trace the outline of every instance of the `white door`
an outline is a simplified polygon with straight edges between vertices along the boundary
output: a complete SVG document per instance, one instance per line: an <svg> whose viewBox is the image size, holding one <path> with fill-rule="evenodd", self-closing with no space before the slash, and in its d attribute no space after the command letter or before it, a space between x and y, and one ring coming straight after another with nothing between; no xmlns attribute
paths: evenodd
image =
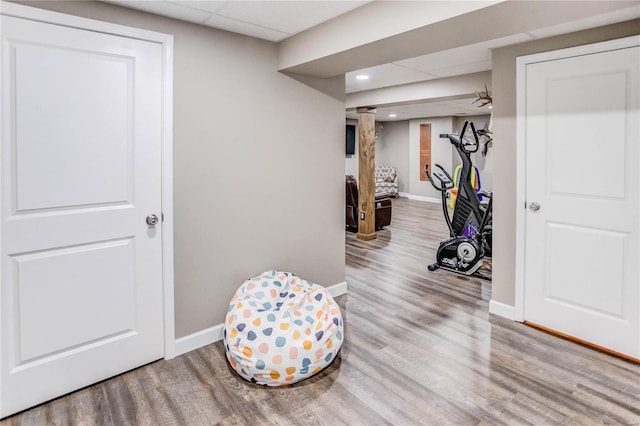
<svg viewBox="0 0 640 426"><path fill-rule="evenodd" d="M526 70L526 191L525 295L524 314L526 320L632 357L640 358L640 253L639 249L640 125L639 96L640 48L638 46L528 64Z"/></svg>
<svg viewBox="0 0 640 426"><path fill-rule="evenodd" d="M150 214L161 216L161 44L9 17L2 17L2 31L1 254L1 418L29 407L163 357L162 265L161 226L148 226L144 219Z"/></svg>

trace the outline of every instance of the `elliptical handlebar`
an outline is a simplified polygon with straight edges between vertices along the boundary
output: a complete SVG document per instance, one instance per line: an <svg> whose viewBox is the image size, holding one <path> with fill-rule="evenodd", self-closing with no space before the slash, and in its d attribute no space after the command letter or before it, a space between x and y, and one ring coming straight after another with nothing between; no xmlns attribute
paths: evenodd
<svg viewBox="0 0 640 426"><path fill-rule="evenodd" d="M480 144L478 136L473 122L465 121L462 130L459 135L457 134L449 134L445 133L438 136L441 138L447 138L454 146L460 150L465 153L474 153L478 151ZM474 142L470 143L465 143L465 139L464 136L466 132L468 125L470 125L473 134Z"/></svg>
<svg viewBox="0 0 640 426"><path fill-rule="evenodd" d="M438 164L434 165L440 170L434 170L433 174L440 182L440 186L437 185L434 180L431 173L429 171L429 165L425 163L425 173L430 182L435 189L441 192L445 192L450 189L454 187L453 179L443 167Z"/></svg>

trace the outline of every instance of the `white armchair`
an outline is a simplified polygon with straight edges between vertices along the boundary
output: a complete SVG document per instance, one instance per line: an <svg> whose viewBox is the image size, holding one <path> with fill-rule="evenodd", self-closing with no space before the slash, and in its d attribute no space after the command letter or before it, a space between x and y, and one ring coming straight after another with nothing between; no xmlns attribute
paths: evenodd
<svg viewBox="0 0 640 426"><path fill-rule="evenodd" d="M376 166L375 171L375 195L386 194L393 197L398 198L398 183L397 172L395 167L387 166Z"/></svg>

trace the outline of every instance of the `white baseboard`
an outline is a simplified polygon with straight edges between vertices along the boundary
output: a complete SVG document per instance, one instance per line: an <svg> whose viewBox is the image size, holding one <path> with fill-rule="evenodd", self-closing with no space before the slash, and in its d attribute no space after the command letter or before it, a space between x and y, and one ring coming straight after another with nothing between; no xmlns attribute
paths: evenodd
<svg viewBox="0 0 640 426"><path fill-rule="evenodd" d="M410 194L405 192L399 192L398 195L399 197L404 198L409 198L410 196Z"/></svg>
<svg viewBox="0 0 640 426"><path fill-rule="evenodd" d="M410 194L408 194L408 198L412 200L427 202L436 203L440 204L442 202L441 199L432 197L419 196Z"/></svg>
<svg viewBox="0 0 640 426"><path fill-rule="evenodd" d="M175 357L223 339L224 324L221 323L214 326L189 335L176 339L175 344Z"/></svg>
<svg viewBox="0 0 640 426"><path fill-rule="evenodd" d="M214 326L177 339L175 341L174 356L178 356L224 339L223 338L224 323L221 323ZM333 297L336 297L347 293L347 282L343 280L343 282L335 284L326 288Z"/></svg>
<svg viewBox="0 0 640 426"><path fill-rule="evenodd" d="M348 282L344 281L343 282L335 284L326 288L330 294L334 297L337 297L347 293L347 283Z"/></svg>
<svg viewBox="0 0 640 426"><path fill-rule="evenodd" d="M489 313L496 315L515 321L516 319L516 310L515 306L508 305L494 300L490 300L489 305Z"/></svg>

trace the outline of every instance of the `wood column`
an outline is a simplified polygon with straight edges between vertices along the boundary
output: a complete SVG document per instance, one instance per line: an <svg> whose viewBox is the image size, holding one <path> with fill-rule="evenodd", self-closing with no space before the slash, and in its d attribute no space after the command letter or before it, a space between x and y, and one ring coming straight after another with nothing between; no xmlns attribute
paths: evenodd
<svg viewBox="0 0 640 426"><path fill-rule="evenodd" d="M378 238L375 229L375 178L374 174L375 164L375 109L368 107L357 108L358 117L359 141L359 180L358 203L358 229L357 238L363 240L372 240Z"/></svg>

